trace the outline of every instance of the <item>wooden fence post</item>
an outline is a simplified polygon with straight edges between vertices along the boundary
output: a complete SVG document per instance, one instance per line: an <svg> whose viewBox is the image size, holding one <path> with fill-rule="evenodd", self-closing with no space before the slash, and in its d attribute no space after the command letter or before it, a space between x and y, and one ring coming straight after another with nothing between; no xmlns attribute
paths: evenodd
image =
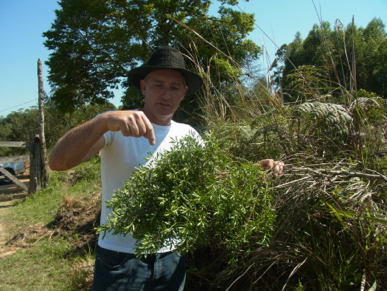
<svg viewBox="0 0 387 291"><path fill-rule="evenodd" d="M39 141L40 149L41 164L40 171L40 186L44 188L48 187L49 178L49 174L47 156L45 136L44 123L44 99L45 95L43 87L43 76L42 63L39 58L37 63L38 83L39 107L39 135L40 143Z"/></svg>
<svg viewBox="0 0 387 291"><path fill-rule="evenodd" d="M42 162L40 144L40 138L37 136L33 135L31 136L30 153L30 180L28 192L31 194L35 192L40 190L42 186Z"/></svg>

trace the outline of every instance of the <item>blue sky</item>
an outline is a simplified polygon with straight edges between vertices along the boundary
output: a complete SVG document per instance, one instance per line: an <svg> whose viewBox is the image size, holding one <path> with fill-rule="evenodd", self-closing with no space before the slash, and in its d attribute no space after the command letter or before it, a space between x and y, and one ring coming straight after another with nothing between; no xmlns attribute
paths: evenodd
<svg viewBox="0 0 387 291"><path fill-rule="evenodd" d="M37 104L38 96L37 73L37 61L39 57L43 62L47 60L50 52L44 47L42 33L50 29L55 17L54 10L60 8L56 0L0 0L0 115L4 116L21 108L25 109ZM351 21L354 15L357 27L364 27L375 17L380 18L387 26L387 0L270 0L251 0L247 2L240 0L239 8L250 13L255 13L256 23L256 30L249 36L255 43L266 48L270 59L262 58L262 67L272 61L277 47L272 43L269 37L279 46L293 41L295 34L299 31L304 39L315 23L319 23L319 19L330 22L332 26L338 18L346 27ZM46 80L48 69L44 64L43 68L44 88L48 94L51 89ZM117 96L110 101L118 107L121 97L117 92Z"/></svg>

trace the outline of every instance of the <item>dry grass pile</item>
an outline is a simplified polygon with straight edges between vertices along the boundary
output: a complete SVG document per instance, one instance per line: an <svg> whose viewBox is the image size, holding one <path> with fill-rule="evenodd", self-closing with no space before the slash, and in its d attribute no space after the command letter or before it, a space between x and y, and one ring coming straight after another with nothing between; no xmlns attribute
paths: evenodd
<svg viewBox="0 0 387 291"><path fill-rule="evenodd" d="M22 248L31 247L42 239L47 238L49 239L54 236L59 236L64 237L69 240L72 246L72 252L75 253L81 252L87 250L94 249L98 237L94 228L99 224L100 206L100 195L96 196L91 196L81 199L66 197L65 198L56 216L54 221L45 226L42 222L30 226L20 231L7 241L7 245L10 245Z"/></svg>
<svg viewBox="0 0 387 291"><path fill-rule="evenodd" d="M94 228L99 225L100 209L101 208L100 201L100 195L83 198L83 200L69 197L65 198L63 203L58 212L52 226L55 228L56 234L67 237L71 241L74 251L79 251L86 250L90 248L94 249L98 237Z"/></svg>
<svg viewBox="0 0 387 291"><path fill-rule="evenodd" d="M51 237L54 232L45 226L43 223L39 222L24 229L20 231L11 238L6 243L7 246L12 246L18 248L24 248L31 247L36 243L42 239L46 237Z"/></svg>

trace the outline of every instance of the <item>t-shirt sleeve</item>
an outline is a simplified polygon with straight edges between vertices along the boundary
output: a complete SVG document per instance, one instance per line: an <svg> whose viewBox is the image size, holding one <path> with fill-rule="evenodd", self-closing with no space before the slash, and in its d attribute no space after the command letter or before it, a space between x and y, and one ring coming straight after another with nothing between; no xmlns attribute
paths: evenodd
<svg viewBox="0 0 387 291"><path fill-rule="evenodd" d="M110 146L114 139L115 132L109 131L105 133L104 133L103 137L104 135L105 143L104 148ZM94 117L95 118L97 117L102 114L99 114ZM108 112L110 111L105 111Z"/></svg>
<svg viewBox="0 0 387 291"><path fill-rule="evenodd" d="M105 148L110 146L112 143L114 139L115 133L116 132L111 131L107 131L109 132L104 133L105 144Z"/></svg>

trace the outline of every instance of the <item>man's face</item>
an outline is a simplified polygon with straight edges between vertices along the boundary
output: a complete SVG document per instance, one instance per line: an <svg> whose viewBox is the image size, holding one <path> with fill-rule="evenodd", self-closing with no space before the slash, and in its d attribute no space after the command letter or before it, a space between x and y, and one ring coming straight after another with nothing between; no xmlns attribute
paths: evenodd
<svg viewBox="0 0 387 291"><path fill-rule="evenodd" d="M165 69L167 70L157 70L153 71L146 76L145 79L140 81L141 90L145 97L144 112L151 122L161 125L169 125L174 113L178 108L188 89L184 78L182 74L175 70Z"/></svg>

